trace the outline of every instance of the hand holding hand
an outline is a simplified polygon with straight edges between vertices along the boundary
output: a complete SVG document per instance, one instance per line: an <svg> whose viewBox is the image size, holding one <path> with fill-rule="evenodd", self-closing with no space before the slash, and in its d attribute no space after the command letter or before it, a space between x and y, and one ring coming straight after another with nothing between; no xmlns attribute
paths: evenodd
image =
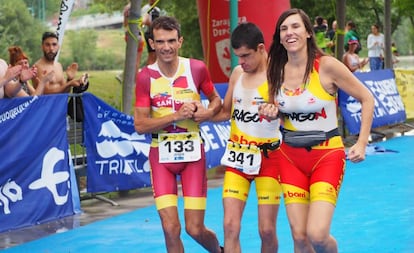
<svg viewBox="0 0 414 253"><path fill-rule="evenodd" d="M189 119L193 118L194 114L197 109L197 106L192 102L182 104L178 111L176 112L178 115L178 119L176 120L182 120Z"/></svg>
<svg viewBox="0 0 414 253"><path fill-rule="evenodd" d="M195 107L194 115L193 116L193 120L198 123L200 123L209 120L213 115L213 111L203 106L203 104L199 101L194 101L193 103Z"/></svg>
<svg viewBox="0 0 414 253"><path fill-rule="evenodd" d="M279 111L277 105L276 105L272 103L264 103L260 105L259 106L258 111L259 115L263 116L271 120L277 119Z"/></svg>

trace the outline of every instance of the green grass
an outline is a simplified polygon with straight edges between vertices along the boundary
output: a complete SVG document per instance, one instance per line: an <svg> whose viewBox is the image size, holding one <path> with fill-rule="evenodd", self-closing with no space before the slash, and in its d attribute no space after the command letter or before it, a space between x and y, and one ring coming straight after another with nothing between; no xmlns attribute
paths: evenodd
<svg viewBox="0 0 414 253"><path fill-rule="evenodd" d="M122 70L107 70L103 71L88 71L89 75L89 80L90 84L88 90L88 91L101 99L110 105L118 109L118 111L121 107L122 95L122 86L116 78L116 76L122 73Z"/></svg>
<svg viewBox="0 0 414 253"><path fill-rule="evenodd" d="M121 78L124 67L122 64L117 70L87 71L89 74L90 85L88 91L101 99L110 105L120 110L122 102L122 85L116 78L119 74ZM124 39L124 33L123 29L107 29L103 30L95 30L98 34L97 45L97 51L105 51L113 55L118 59L121 59L124 63L125 57L126 43ZM141 63L146 62L146 50L144 50ZM70 43L70 37L65 39L64 43ZM134 90L129 91L134 95Z"/></svg>

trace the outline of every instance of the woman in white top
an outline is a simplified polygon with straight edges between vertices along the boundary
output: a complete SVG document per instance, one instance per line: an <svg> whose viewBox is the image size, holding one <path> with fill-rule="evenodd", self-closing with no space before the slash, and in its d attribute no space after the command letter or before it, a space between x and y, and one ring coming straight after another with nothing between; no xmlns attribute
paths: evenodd
<svg viewBox="0 0 414 253"><path fill-rule="evenodd" d="M351 72L359 72L368 62L368 58L364 58L362 61L359 57L358 54L355 53L355 51L358 47L358 41L356 38L348 41L348 46L349 44L348 50L343 56L342 61L348 68Z"/></svg>
<svg viewBox="0 0 414 253"><path fill-rule="evenodd" d="M383 54L385 41L384 36L383 34L379 32L379 26L375 24L371 28L371 32L368 36L367 41L368 54L370 65L370 69L373 70L378 70L383 68Z"/></svg>

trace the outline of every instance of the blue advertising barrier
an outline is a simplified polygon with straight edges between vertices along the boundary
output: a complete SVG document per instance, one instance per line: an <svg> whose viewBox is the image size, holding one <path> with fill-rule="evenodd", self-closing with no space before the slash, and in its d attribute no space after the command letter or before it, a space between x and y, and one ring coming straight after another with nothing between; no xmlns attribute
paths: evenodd
<svg viewBox="0 0 414 253"><path fill-rule="evenodd" d="M63 95L19 98L9 99L0 99L0 155L1 159L0 166L0 232L38 224L74 214L80 212L80 203L74 170L70 163L66 127L66 120L68 95Z"/></svg>
<svg viewBox="0 0 414 253"><path fill-rule="evenodd" d="M374 115L372 127L373 128L390 125L403 122L407 119L403 102L399 94L395 80L394 72L390 69L381 70L368 72L356 72L355 75L372 93L374 95L375 103ZM341 90L339 90L339 104L342 116L351 135L358 134L361 122L361 104L354 98Z"/></svg>
<svg viewBox="0 0 414 253"><path fill-rule="evenodd" d="M151 138L149 134L139 135L134 128L134 118L121 112L110 106L100 99L89 93L85 93L82 98L84 106L85 116L84 128L85 134L85 141L87 157L87 192L91 193L108 192L133 189L151 186L150 173L150 167L148 159ZM204 143L206 154L206 165L208 169L220 165L220 160L225 148L226 143L229 137L229 121L226 122L216 123L205 122L200 125L200 130ZM221 84L215 85L221 97L224 97L228 85ZM207 107L208 101L202 95L202 103Z"/></svg>

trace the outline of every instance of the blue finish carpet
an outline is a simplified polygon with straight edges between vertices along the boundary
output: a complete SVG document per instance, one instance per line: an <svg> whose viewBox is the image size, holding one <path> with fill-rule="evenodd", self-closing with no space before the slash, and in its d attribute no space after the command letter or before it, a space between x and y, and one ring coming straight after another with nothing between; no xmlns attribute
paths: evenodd
<svg viewBox="0 0 414 253"><path fill-rule="evenodd" d="M388 253L392 252L401 253L414 253L414 190L413 186L414 178L414 136L402 136L378 143L372 148L364 162L357 164L347 163L346 172L331 230L338 242L340 253L359 253L363 252ZM61 233L52 235L4 250L5 253L21 252L40 253L90 253L100 252L143 253L149 252L153 253L166 252L160 222L154 205L93 223ZM241 242L243 252L260 252L260 241L257 229L257 218L256 197L252 186L252 192L248 201L242 223ZM206 216L206 225L216 232L222 245L223 242L223 231L222 227L223 211L221 201L221 188L209 189ZM293 246L284 206L281 205L277 224L279 244L279 253L293 252ZM192 240L182 229L182 236L186 252L195 253L206 252ZM179 202L180 214L184 203Z"/></svg>

